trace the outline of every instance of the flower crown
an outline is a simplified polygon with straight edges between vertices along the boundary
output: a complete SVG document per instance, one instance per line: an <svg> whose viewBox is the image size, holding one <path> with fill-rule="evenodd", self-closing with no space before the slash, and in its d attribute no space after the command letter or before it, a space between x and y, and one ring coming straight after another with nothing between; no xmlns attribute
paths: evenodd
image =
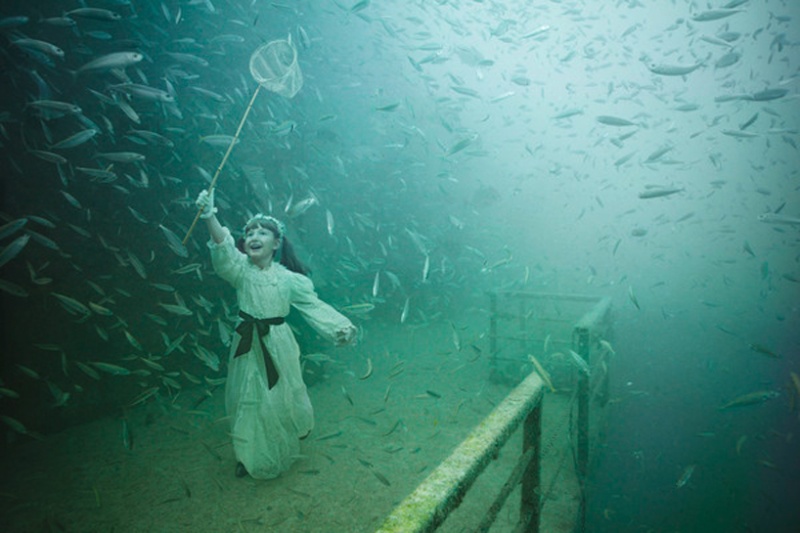
<svg viewBox="0 0 800 533"><path fill-rule="evenodd" d="M271 223L277 228L279 234L277 238L281 241L283 240L286 230L284 223L274 217L260 213L258 213L249 219L243 229L243 233L247 234L247 228L256 223L262 222L266 222Z"/></svg>

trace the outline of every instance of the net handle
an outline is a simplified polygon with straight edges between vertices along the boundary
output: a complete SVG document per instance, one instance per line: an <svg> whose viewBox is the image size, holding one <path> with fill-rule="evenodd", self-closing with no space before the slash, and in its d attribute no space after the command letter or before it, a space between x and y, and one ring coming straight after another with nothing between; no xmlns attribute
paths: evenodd
<svg viewBox="0 0 800 533"><path fill-rule="evenodd" d="M234 145L236 144L244 124L262 85L258 84L248 105L241 119L234 136L231 141L223 158L215 173L207 190L209 195L212 194L219 176L231 153ZM197 212L192 223L181 243L185 246L200 218L203 212L202 206Z"/></svg>

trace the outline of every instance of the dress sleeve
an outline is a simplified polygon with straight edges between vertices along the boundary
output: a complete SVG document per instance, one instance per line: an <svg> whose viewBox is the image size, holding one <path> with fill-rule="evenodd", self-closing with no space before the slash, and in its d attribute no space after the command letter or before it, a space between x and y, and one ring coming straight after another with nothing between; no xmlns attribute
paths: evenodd
<svg viewBox="0 0 800 533"><path fill-rule="evenodd" d="M215 271L220 277L235 287L238 287L242 278L247 258L236 247L232 236L227 228L225 228L226 235L221 243L214 242L212 238L208 243L210 251L212 264Z"/></svg>
<svg viewBox="0 0 800 533"><path fill-rule="evenodd" d="M312 281L304 275L291 273L292 283L292 299L291 304L302 314L305 319L320 335L333 342L338 342L337 333L355 331L355 327L351 321L328 304L319 299L314 289Z"/></svg>

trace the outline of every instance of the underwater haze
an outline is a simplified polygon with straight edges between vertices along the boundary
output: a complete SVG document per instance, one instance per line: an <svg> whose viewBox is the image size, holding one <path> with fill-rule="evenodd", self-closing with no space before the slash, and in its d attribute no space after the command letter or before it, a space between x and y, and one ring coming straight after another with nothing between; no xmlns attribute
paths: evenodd
<svg viewBox="0 0 800 533"><path fill-rule="evenodd" d="M284 221L321 297L355 320L367 347L396 327L412 336L433 323L458 332L485 358L489 291L510 290L612 297L615 329L610 412L606 436L585 486L588 531L798 531L800 478L800 5L790 0L673 1L367 0L82 0L24 2L4 0L0 6L0 162L0 289L3 327L0 372L0 425L7 464L32 441L123 412L132 399L178 398L183 390L220 387L224 379L236 296L211 270L204 223L182 244L196 214L195 197L210 184L258 87L249 70L250 55L266 42L288 39L297 51L303 86L291 99L261 87L215 187L220 218L237 236L252 213L269 213ZM329 348L298 321L304 354ZM476 391L490 377L473 374ZM316 405L318 419L326 419L326 405ZM17 502L4 492L3 507Z"/></svg>

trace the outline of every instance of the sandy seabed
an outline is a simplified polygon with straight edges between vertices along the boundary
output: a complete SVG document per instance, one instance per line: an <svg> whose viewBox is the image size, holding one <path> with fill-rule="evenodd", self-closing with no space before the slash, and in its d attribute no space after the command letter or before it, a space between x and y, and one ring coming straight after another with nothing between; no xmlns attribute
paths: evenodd
<svg viewBox="0 0 800 533"><path fill-rule="evenodd" d="M337 532L374 531L397 505L444 460L467 435L511 391L513 384L491 379L487 348L477 338L456 350L449 322L418 327L381 328L355 347L328 351L331 358L308 391L316 411L316 426L311 436L301 443L301 455L290 470L275 480L234 477L235 463L224 408L224 387L185 389L175 397L160 395L127 411L127 423L132 439L131 450L123 446L123 417L109 417L36 440L21 441L2 462L0 529L4 531L125 532L226 531ZM568 437L570 395L548 393L545 397L541 494L545 501L542 517L542 531L570 531L576 516L578 491ZM519 455L521 437L516 433L440 531L471 531L477 526ZM520 489L515 490L491 531L511 531L516 523ZM364 380L369 360L374 364L372 374Z"/></svg>

